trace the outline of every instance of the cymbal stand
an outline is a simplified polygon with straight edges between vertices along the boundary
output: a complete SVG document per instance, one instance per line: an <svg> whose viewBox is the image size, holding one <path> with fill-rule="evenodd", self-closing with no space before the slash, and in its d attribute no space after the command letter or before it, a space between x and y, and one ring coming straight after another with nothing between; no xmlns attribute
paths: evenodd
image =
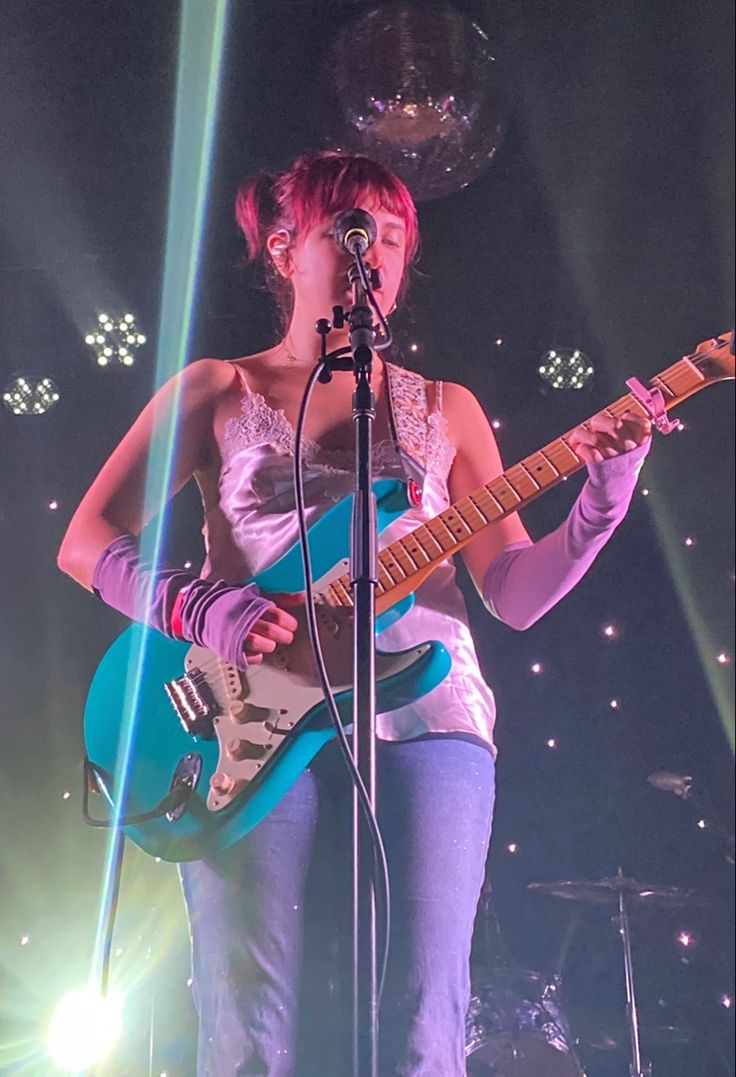
<svg viewBox="0 0 736 1077"><path fill-rule="evenodd" d="M619 892L619 925L623 948L627 1004L626 1008L631 1050L631 1061L629 1067L630 1077L652 1077L651 1063L644 1067L641 1056L639 1029L639 1021L635 991L630 925L625 894L623 888ZM619 875L623 874L619 868Z"/></svg>

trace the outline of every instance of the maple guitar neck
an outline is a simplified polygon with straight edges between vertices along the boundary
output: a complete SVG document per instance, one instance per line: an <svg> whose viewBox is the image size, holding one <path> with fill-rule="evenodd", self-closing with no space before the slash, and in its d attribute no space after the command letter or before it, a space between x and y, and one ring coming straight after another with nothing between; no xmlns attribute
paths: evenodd
<svg viewBox="0 0 736 1077"><path fill-rule="evenodd" d="M473 492L461 498L437 516L384 548L378 555L379 578L376 593L376 612L380 614L415 590L438 565L461 549L486 528L525 507L538 497L582 468L585 462L570 447L571 430L525 458ZM709 384L734 377L733 334L728 333L705 342L692 354L683 358L651 380L649 387L660 391L667 411ZM352 597L349 576L343 573L322 591L322 598L332 606L352 606ZM649 415L647 408L632 391L596 414L619 418L627 412Z"/></svg>

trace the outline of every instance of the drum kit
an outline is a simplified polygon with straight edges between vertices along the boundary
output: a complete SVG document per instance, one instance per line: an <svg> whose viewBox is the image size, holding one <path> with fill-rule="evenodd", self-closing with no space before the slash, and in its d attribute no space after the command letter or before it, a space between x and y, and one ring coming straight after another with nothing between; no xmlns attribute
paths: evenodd
<svg viewBox="0 0 736 1077"><path fill-rule="evenodd" d="M574 905L554 970L550 976L518 968L503 941L494 911L490 887L484 887L479 910L487 970L473 977L473 992L466 1018L466 1041L467 1077L588 1077L579 1055L584 1042L593 1049L621 1049L628 1061L628 1077L653 1077L652 1063L645 1063L642 1056L639 1012L637 1007L632 946L631 919L648 909L704 908L710 902L696 891L657 884L648 884L624 875L620 867L616 875L597 879L530 883L527 889L546 898ZM575 1039L563 1010L564 974L571 945L586 909L592 906L609 906L613 911L613 923L621 943L625 990L620 1007L625 1013L626 1035L613 1038L607 1035ZM721 841L726 862L735 864L734 836L719 819L711 803L694 789L692 777L663 771L650 775L647 780L657 790L673 793L699 815L707 813L712 830ZM688 1030L674 1027L647 1030L648 1043L684 1044L690 1039Z"/></svg>
<svg viewBox="0 0 736 1077"><path fill-rule="evenodd" d="M567 953L586 906L610 905L614 911L614 922L621 941L626 997L621 1001L626 1013L628 1068L629 1077L652 1077L651 1065L643 1062L640 1039L640 1023L636 999L630 920L640 911L651 908L670 909L705 906L707 900L697 892L657 884L650 885L626 876L620 870L615 876L590 880L530 883L528 889L542 896L577 905L563 941L556 971L550 976L501 964L474 979L472 997L466 1019L467 1077L585 1077L586 1072L581 1063L562 1002L563 974ZM481 902L481 917L487 932L489 919L494 919L489 889L485 889ZM605 1046L621 1046L610 1042ZM673 1036L681 1030L672 1029Z"/></svg>

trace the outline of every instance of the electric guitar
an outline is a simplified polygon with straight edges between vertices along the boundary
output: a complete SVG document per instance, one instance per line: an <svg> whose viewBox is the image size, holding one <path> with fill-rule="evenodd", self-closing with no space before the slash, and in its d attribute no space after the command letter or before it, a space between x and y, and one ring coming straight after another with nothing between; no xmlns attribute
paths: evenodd
<svg viewBox="0 0 736 1077"><path fill-rule="evenodd" d="M292 645L280 648L242 673L207 649L172 640L136 623L112 644L94 673L84 717L88 785L98 791L127 835L147 853L169 861L189 861L226 848L252 829L275 806L322 747L335 735L314 666L306 632L298 632ZM519 510L585 465L569 446L570 431L383 549L378 556L379 581L376 590L377 635L409 610L416 589L434 568L494 523ZM339 503L309 529L309 539L325 659L341 717L346 723L352 719L352 601L347 558L352 496ZM707 341L645 385L630 379L631 391L603 411L616 418L630 410L649 415L664 433L677 424L667 419L667 411L711 383L734 377L734 336L728 333ZM452 659L440 641L429 641L398 653L377 650L377 712L382 713L404 706L432 690L448 674ZM304 587L300 549L297 544L253 581L265 592L300 592ZM406 511L408 504L401 481L383 478L375 483L379 532Z"/></svg>

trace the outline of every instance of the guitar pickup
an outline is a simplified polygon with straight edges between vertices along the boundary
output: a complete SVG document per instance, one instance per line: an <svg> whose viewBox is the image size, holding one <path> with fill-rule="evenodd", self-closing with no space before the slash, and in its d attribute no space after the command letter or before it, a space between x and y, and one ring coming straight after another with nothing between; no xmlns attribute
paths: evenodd
<svg viewBox="0 0 736 1077"><path fill-rule="evenodd" d="M206 740L215 739L214 719L221 714L221 710L204 674L200 670L196 669L180 677L165 683L164 687L171 704L184 729L193 737L201 737Z"/></svg>

